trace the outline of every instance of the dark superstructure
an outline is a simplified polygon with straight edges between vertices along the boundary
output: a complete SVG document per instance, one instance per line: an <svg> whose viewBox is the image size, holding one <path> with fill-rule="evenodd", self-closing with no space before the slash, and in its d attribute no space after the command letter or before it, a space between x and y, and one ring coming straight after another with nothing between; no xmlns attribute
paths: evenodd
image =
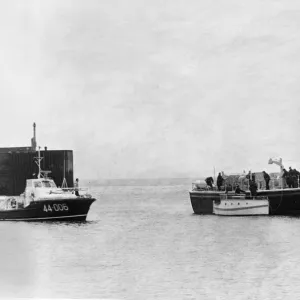
<svg viewBox="0 0 300 300"><path fill-rule="evenodd" d="M33 137L31 140L31 146L25 147L18 147L0 148L0 195L6 195L10 196L14 195L18 195L24 192L26 183L26 179L36 177L38 173L38 168L34 159L37 155L36 130L36 126L34 122L33 127ZM45 146L45 149L40 151L41 157L43 157L41 164L42 169L52 171L49 175L55 182L57 186L67 185L69 187L73 187L73 150L48 150Z"/></svg>

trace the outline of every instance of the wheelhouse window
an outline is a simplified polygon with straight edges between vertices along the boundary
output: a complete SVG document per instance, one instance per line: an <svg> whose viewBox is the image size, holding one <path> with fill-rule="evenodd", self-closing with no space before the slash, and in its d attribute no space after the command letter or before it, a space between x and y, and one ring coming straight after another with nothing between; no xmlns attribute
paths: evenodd
<svg viewBox="0 0 300 300"><path fill-rule="evenodd" d="M50 188L56 188L56 186L54 182L52 181L48 181L44 180L43 182L42 180L43 186L43 187Z"/></svg>

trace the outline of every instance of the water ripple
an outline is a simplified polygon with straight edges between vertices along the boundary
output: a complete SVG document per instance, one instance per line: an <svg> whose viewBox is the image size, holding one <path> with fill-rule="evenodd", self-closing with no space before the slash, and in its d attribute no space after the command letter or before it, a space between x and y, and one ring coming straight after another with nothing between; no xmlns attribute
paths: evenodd
<svg viewBox="0 0 300 300"><path fill-rule="evenodd" d="M87 222L21 223L4 222L0 223L1 248L0 253L1 265L0 278L2 296L11 297L109 298L122 299L297 299L300 294L298 285L300 256L298 249L300 245L300 218L280 217L238 217L199 216L192 214L186 186L127 187L94 188L93 193L97 195L98 201L93 204Z"/></svg>

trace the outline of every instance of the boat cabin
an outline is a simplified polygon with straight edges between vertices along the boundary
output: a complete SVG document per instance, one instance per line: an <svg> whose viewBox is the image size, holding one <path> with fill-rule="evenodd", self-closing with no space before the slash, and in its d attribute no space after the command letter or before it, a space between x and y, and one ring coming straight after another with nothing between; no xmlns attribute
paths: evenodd
<svg viewBox="0 0 300 300"><path fill-rule="evenodd" d="M48 178L39 178L37 179L30 179L26 180L25 197L27 199L31 197L38 198L52 194L53 192L57 193L59 192L63 193L63 191L57 187L55 183L52 179Z"/></svg>
<svg viewBox="0 0 300 300"><path fill-rule="evenodd" d="M42 178L38 179L32 179L26 180L26 188L57 188L56 184L55 183L52 179L46 178L48 179Z"/></svg>

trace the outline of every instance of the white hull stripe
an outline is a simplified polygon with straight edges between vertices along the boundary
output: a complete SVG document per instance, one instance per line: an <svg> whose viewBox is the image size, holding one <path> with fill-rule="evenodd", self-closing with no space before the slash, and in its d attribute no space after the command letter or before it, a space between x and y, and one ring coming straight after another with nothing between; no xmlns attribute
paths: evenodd
<svg viewBox="0 0 300 300"><path fill-rule="evenodd" d="M266 207L270 207L267 205L260 205L258 206L250 206L246 207L234 208L222 208L214 207L215 210L230 211L246 210L253 209Z"/></svg>
<svg viewBox="0 0 300 300"><path fill-rule="evenodd" d="M57 219L70 218L87 216L87 214L83 214L79 215L75 215L63 216L51 217L35 218L24 218L10 219L6 218L4 219L0 219L1 222L2 220L9 221L19 221L36 220L44 220Z"/></svg>

